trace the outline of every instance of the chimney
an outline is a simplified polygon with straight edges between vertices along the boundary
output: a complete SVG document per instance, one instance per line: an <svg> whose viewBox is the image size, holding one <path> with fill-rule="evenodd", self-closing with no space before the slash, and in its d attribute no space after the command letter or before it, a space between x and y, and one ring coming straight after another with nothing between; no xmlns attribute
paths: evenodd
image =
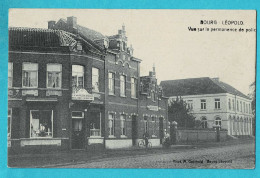
<svg viewBox="0 0 260 178"><path fill-rule="evenodd" d="M48 29L54 29L55 23L57 22L53 21L48 21Z"/></svg>
<svg viewBox="0 0 260 178"><path fill-rule="evenodd" d="M149 71L149 77L153 77L153 72L151 71Z"/></svg>
<svg viewBox="0 0 260 178"><path fill-rule="evenodd" d="M155 65L154 63L153 65L153 76L155 77L156 76Z"/></svg>
<svg viewBox="0 0 260 178"><path fill-rule="evenodd" d="M69 17L67 17L67 22L69 30L70 29L76 29L77 27L77 18L73 16Z"/></svg>
<svg viewBox="0 0 260 178"><path fill-rule="evenodd" d="M219 82L219 77L215 77L217 78L213 78L211 79L215 80Z"/></svg>

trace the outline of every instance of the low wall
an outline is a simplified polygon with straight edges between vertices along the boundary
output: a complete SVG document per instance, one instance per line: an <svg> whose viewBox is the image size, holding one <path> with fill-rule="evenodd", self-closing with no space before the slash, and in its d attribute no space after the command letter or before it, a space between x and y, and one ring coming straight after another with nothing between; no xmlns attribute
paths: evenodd
<svg viewBox="0 0 260 178"><path fill-rule="evenodd" d="M23 153L46 153L55 151L68 150L69 148L69 139L65 138L59 138L39 139L27 139L23 138L25 139L14 139L8 140L8 151L10 154Z"/></svg>
<svg viewBox="0 0 260 178"><path fill-rule="evenodd" d="M214 130L177 130L177 142L191 142L208 141L216 141L217 137L217 132ZM227 131L224 130L223 132L221 129L220 134L220 141L223 141L227 139Z"/></svg>

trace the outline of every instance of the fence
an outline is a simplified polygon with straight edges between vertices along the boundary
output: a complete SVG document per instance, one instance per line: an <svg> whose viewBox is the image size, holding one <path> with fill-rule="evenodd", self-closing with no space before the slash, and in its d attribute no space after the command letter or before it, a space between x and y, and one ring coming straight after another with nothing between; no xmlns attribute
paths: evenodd
<svg viewBox="0 0 260 178"><path fill-rule="evenodd" d="M183 129L181 130L179 129L178 128L176 138L177 136L177 142L191 142L208 141L216 141L217 137L217 133L214 129L210 130L191 130ZM220 133L220 141L223 141L227 139L227 131L225 130L221 130Z"/></svg>

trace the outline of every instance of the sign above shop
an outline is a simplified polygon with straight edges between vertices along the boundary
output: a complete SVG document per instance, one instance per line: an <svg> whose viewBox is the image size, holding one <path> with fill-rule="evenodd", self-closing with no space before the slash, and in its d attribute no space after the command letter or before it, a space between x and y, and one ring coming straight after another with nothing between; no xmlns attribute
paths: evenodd
<svg viewBox="0 0 260 178"><path fill-rule="evenodd" d="M72 100L79 100L92 101L94 100L94 96L92 94L88 93L88 91L83 88L76 90L74 89L72 93Z"/></svg>
<svg viewBox="0 0 260 178"><path fill-rule="evenodd" d="M149 109L147 110L158 111L159 110L158 106L154 106L150 105L146 107Z"/></svg>

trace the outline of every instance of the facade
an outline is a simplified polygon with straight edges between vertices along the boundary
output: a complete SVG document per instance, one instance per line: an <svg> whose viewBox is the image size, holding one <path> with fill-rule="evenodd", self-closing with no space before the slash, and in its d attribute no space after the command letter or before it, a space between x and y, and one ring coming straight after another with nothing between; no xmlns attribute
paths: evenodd
<svg viewBox="0 0 260 178"><path fill-rule="evenodd" d="M53 149L78 149L121 148L135 146L140 138L141 140L144 132L148 132L154 146L159 145L168 124L167 112L167 99L162 94L162 90L157 84L155 76L155 70L148 76L140 78L140 66L141 60L134 57L132 46L128 47L126 34L124 25L117 35L111 36L105 36L98 32L78 25L76 17L68 17L67 20L62 19L57 22L52 21L48 22L48 29L18 28L9 28L8 98L8 145L10 150ZM146 91L142 85L145 78L146 84Z"/></svg>
<svg viewBox="0 0 260 178"><path fill-rule="evenodd" d="M177 97L181 97L185 102L186 100L187 105L196 118L196 120L201 120L201 128L211 128L216 125L218 125L223 129L228 129L228 135L232 135L236 136L243 135L252 135L252 118L251 99L231 86L221 81L217 78L207 78L198 78L177 80L167 81L162 81L160 86L162 86L166 96L169 97L169 103Z"/></svg>

